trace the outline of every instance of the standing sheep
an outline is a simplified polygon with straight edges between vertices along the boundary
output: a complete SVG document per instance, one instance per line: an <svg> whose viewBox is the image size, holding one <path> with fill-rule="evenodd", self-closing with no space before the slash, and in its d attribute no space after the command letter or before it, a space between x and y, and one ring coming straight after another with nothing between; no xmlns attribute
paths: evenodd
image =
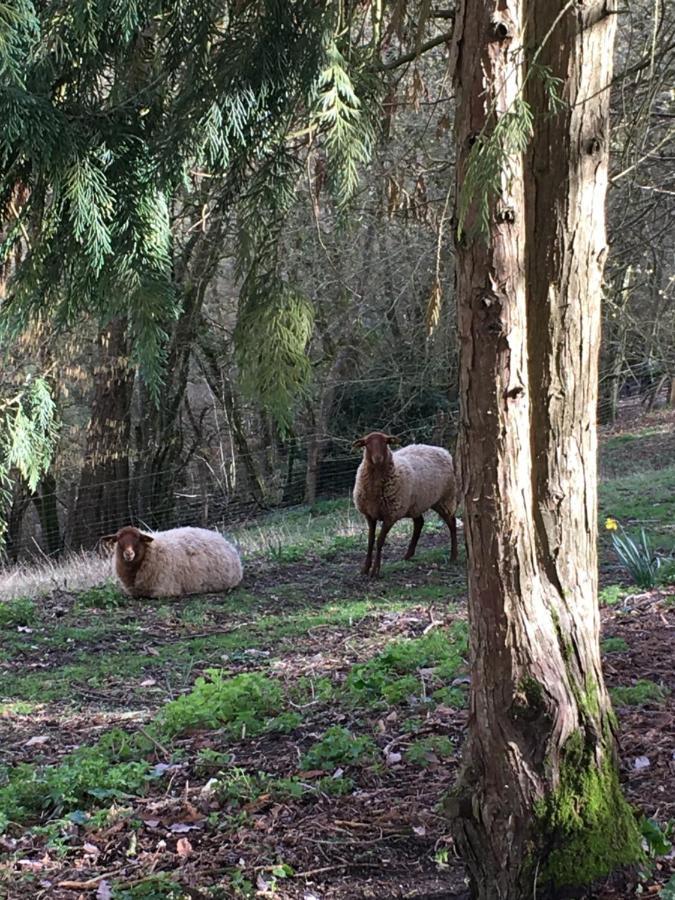
<svg viewBox="0 0 675 900"><path fill-rule="evenodd" d="M115 543L114 569L126 593L133 597L167 597L228 590L239 584L242 578L242 564L236 548L217 532L201 528L185 527L147 534L132 526L126 526L100 540Z"/></svg>
<svg viewBox="0 0 675 900"><path fill-rule="evenodd" d="M413 535L404 559L410 559L414 554L424 522L423 513L429 509L435 510L449 527L451 539L451 560L457 560L457 541L456 526L457 490L452 457L448 451L439 447L415 443L392 453L389 445L398 442L396 438L380 432L373 432L355 441L352 447L365 449L363 459L357 471L353 495L356 508L365 516L369 526L368 549L362 572L373 577L379 576L382 550L388 531L401 518L413 518ZM382 523L377 543L374 563L372 559L377 521Z"/></svg>

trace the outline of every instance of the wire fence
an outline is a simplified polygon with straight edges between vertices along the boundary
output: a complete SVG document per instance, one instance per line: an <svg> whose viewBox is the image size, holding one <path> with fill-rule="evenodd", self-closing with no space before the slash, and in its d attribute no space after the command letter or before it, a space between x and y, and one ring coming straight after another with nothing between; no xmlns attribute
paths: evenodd
<svg viewBox="0 0 675 900"><path fill-rule="evenodd" d="M11 509L3 562L8 563L30 559L54 559L68 550L95 546L100 537L130 523L143 528L161 528L191 525L229 530L240 529L277 509L300 507L311 493L313 501L349 497L361 455L351 449L351 439L330 433L306 434L286 445L260 446L246 455L236 450L230 435L225 435L220 446L201 448L182 464L149 471L143 459L128 459L123 474L84 484L80 466L60 467L53 474L51 491L44 482L35 495L20 495ZM435 415L411 419L397 434L403 444L420 440L452 446L456 411L451 410L443 416ZM648 407L662 405L669 400L670 384L663 381L655 396L647 394L636 373L633 380L626 380L616 419L619 424L640 417ZM321 452L310 492L309 457L318 437L321 443ZM601 399L597 408L600 421L607 418L612 399Z"/></svg>

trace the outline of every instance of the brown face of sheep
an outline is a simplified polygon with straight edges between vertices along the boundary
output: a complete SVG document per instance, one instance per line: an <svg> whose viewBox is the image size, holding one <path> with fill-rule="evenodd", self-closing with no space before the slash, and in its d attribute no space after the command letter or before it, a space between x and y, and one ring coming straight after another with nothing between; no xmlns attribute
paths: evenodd
<svg viewBox="0 0 675 900"><path fill-rule="evenodd" d="M381 432L373 432L355 441L352 446L354 448L365 448L365 456L375 466L381 465L388 458L389 450L389 446L398 444L399 440L395 437Z"/></svg>
<svg viewBox="0 0 675 900"><path fill-rule="evenodd" d="M151 536L143 533L138 529L132 526L128 526L121 529L115 534L102 537L101 542L110 542L116 545L116 558L129 566L137 567L141 565L146 552L147 545L154 540Z"/></svg>

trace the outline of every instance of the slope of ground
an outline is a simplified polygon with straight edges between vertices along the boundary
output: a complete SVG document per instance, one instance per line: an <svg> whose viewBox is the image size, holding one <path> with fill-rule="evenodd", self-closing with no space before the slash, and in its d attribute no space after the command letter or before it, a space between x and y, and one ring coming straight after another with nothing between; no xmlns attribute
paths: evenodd
<svg viewBox="0 0 675 900"><path fill-rule="evenodd" d="M238 533L249 559L244 584L232 594L153 603L127 600L110 583L85 591L60 588L43 599L15 599L0 606L0 854L0 898L113 898L121 900L271 896L282 898L422 898L462 896L466 887L441 804L456 775L466 721L467 665L464 562L449 564L445 528L429 521L415 561L401 563L408 527L399 525L387 546L382 579L372 583L359 575L364 529L345 503L336 502L272 517ZM649 593L632 589L604 533L601 540L604 662L620 722L622 776L630 799L651 824L645 826L650 857L641 871L626 873L586 895L605 899L653 893L670 878L675 864L668 843L675 819L675 680L672 667L675 591L665 586ZM601 513L618 517L630 530L643 523L661 553L672 549L675 514L675 437L656 420L640 436L612 435L605 444Z"/></svg>

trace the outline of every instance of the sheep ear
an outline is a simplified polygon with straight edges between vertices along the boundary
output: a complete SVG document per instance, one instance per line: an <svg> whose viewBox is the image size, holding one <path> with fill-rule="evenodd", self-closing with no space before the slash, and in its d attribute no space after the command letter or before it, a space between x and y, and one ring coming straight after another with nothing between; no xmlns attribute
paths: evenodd
<svg viewBox="0 0 675 900"><path fill-rule="evenodd" d="M145 543L149 543L153 542L154 538L152 536L142 533L140 535L140 540Z"/></svg>
<svg viewBox="0 0 675 900"><path fill-rule="evenodd" d="M99 538L99 543L103 544L106 543L116 543L118 539L118 534L112 534L110 535L103 536Z"/></svg>
<svg viewBox="0 0 675 900"><path fill-rule="evenodd" d="M386 443L389 445L398 445L400 444L400 440L398 437L392 436L387 436L386 439Z"/></svg>
<svg viewBox="0 0 675 900"><path fill-rule="evenodd" d="M352 449L356 449L364 447L366 442L365 443L365 438L359 438L352 443Z"/></svg>

